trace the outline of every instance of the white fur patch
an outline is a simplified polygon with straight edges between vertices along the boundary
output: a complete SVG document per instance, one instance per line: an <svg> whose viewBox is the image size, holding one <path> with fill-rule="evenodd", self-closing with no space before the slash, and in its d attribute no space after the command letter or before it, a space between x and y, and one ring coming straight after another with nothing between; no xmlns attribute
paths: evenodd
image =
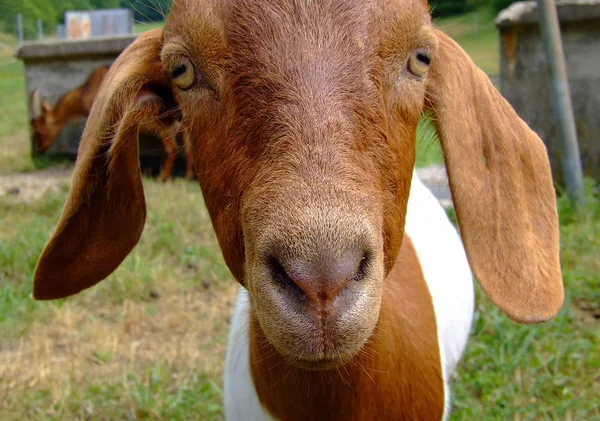
<svg viewBox="0 0 600 421"><path fill-rule="evenodd" d="M450 399L449 380L462 356L468 340L474 311L474 295L473 278L464 248L458 233L449 220L444 210L431 192L414 174L410 194L405 229L412 241L421 265L424 276L432 296L438 331L438 337L445 385L446 419L449 411Z"/></svg>
<svg viewBox="0 0 600 421"><path fill-rule="evenodd" d="M229 341L224 374L224 409L226 421L269 421L274 420L261 405L254 387L250 369L249 342L249 312L250 308L247 290L241 287L237 299L236 307L229 336Z"/></svg>

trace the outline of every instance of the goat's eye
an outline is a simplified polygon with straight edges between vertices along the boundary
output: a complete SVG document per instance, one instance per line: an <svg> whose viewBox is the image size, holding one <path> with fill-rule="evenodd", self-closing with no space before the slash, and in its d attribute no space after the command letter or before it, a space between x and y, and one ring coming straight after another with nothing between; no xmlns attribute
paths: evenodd
<svg viewBox="0 0 600 421"><path fill-rule="evenodd" d="M183 90L188 89L192 86L195 81L195 69L190 60L186 58L182 58L174 63L171 69L171 76L176 86Z"/></svg>
<svg viewBox="0 0 600 421"><path fill-rule="evenodd" d="M428 70L431 62L430 56L422 50L415 50L411 55L408 62L408 70L414 75L420 78L424 77Z"/></svg>

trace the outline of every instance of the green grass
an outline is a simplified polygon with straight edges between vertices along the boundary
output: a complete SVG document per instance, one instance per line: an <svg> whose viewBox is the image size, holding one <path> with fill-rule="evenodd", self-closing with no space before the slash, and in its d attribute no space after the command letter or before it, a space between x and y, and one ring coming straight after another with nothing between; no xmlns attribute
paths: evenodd
<svg viewBox="0 0 600 421"><path fill-rule="evenodd" d="M428 116L424 116L419 123L417 130L417 149L415 166L418 168L423 168L432 165L439 165L444 163L442 150L440 142L437 136L435 127L433 121Z"/></svg>
<svg viewBox="0 0 600 421"><path fill-rule="evenodd" d="M139 34L150 30L155 29L161 28L164 26L164 22L153 22L149 23L145 22L136 22L134 25L134 32Z"/></svg>
<svg viewBox="0 0 600 421"><path fill-rule="evenodd" d="M495 15L485 8L481 8L481 10L460 16L441 19L434 21L436 26L450 36L460 44L480 68L490 75L499 75L500 50L499 41L499 35L494 23Z"/></svg>
<svg viewBox="0 0 600 421"><path fill-rule="evenodd" d="M600 348L600 323L581 308L600 308L600 208L599 192L588 182L587 208L578 216L566 199L559 200L561 227L561 258L566 294L565 306L554 321L536 326L521 326L510 321L495 308L478 288L478 303L471 341L458 372L459 378L454 387L454 413L451 420L507 420L511 419L530 420L600 420L600 360L598 352Z"/></svg>
<svg viewBox="0 0 600 421"><path fill-rule="evenodd" d="M12 56L13 48L12 44L0 51L0 92L2 96L0 103L0 140L0 172L6 172L30 170L35 168L29 156L29 150L30 146L27 138L23 134L27 129L27 116L25 96L25 87L23 75L23 63ZM11 41L10 37L4 37Z"/></svg>
<svg viewBox="0 0 600 421"><path fill-rule="evenodd" d="M27 122L25 117L26 113L26 103L23 98L25 90L25 85L23 75L23 67L22 62L14 58L13 54L16 43L16 38L3 34L0 38L0 91L3 95L0 104L0 138L5 138L18 132L23 130Z"/></svg>
<svg viewBox="0 0 600 421"><path fill-rule="evenodd" d="M60 402L49 406L48 401L52 399L52 390L37 389L26 391L20 400L10 399L4 403L5 408L22 408L21 399L31 404L19 419L34 420L118 420L157 420L188 421L191 413L197 419L209 421L223 419L221 406L222 396L221 388L206 375L192 372L177 382L181 385L173 391L173 381L171 369L163 363L158 363L140 372L120 376L117 381L109 385L94 384L92 379L82 387L71 387ZM165 393L171 389L172 393Z"/></svg>

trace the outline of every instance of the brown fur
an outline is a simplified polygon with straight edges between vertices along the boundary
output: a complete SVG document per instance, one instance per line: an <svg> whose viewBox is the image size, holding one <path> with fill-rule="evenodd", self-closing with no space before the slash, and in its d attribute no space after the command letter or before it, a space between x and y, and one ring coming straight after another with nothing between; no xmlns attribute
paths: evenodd
<svg viewBox="0 0 600 421"><path fill-rule="evenodd" d="M490 299L512 319L525 323L534 323L548 320L556 315L562 305L564 297L559 255L558 218L550 168L546 150L541 140L518 116L508 103L493 86L484 72L477 68L457 44L441 32L436 32L441 44L436 60L445 66L433 66L429 86L429 105L437 115L437 125L446 161L450 184L465 247L475 276ZM449 96L445 92L464 92L464 94Z"/></svg>
<svg viewBox="0 0 600 421"><path fill-rule="evenodd" d="M395 419L423 411L421 420L440 416L440 370L432 305L404 233L405 214L414 163L416 127L424 109L434 112L442 141L461 230L470 262L485 292L514 320L532 322L553 318L562 303L555 202L548 161L540 139L530 131L459 47L433 27L424 1L276 0L176 0L164 31L153 31L140 37L114 64L101 90L85 130L73 185L63 216L35 271L34 296L41 300L71 295L100 281L111 273L138 241L144 224L145 206L137 159L137 124L152 118L179 119L190 131L198 178L226 263L237 280L249 290L254 321L250 342L268 346L275 361L288 361L293 367L295 381L305 378L319 403L335 394L327 415L343 418L349 416L340 392L355 396L340 378L316 387L323 378L309 370L335 367L353 373L358 383L366 381L352 363L372 361L374 368L394 376L376 375L381 383L353 405L352 398L344 401L365 419L373 419L374 402L383 403ZM333 267L350 250L363 250L360 268L336 297L319 304L310 299L343 279L312 279L300 288L292 282L300 267ZM288 395L268 400L269 374L255 369L254 376L262 400L272 412L291 417L282 406L285 399L303 403L309 413L317 408L287 388ZM193 64L197 82L184 91L171 84L170 70L183 58ZM407 60L417 48L432 57L430 72L421 79L408 71ZM403 279L406 268L413 284Z"/></svg>
<svg viewBox="0 0 600 421"><path fill-rule="evenodd" d="M68 122L77 117L88 117L93 103L110 66L101 66L92 72L84 84L67 92L57 102L52 108L45 99L38 106L34 98L40 94L38 90L33 92L30 99L31 112L34 117L32 121L33 145L35 154L44 154L50 149L61 130ZM193 179L194 175L193 164L191 157L191 146L186 131L181 129L181 125L178 121L166 126L156 121L141 123L140 132L153 133L160 137L167 156L158 179L164 182L171 177L173 167L177 156L178 147L176 136L181 132L187 159L186 178Z"/></svg>

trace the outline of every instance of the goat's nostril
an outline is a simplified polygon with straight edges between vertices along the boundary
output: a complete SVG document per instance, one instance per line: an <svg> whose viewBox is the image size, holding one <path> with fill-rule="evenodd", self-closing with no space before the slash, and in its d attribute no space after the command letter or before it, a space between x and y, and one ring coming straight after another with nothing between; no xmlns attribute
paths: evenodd
<svg viewBox="0 0 600 421"><path fill-rule="evenodd" d="M368 268L370 264L371 256L369 252L364 252L364 253L359 263L354 275L349 279L352 281L359 281L363 280L366 275Z"/></svg>
<svg viewBox="0 0 600 421"><path fill-rule="evenodd" d="M269 265L272 278L276 284L285 289L295 294L299 297L304 296L304 292L300 287L290 276L284 267L277 258L272 256L268 260Z"/></svg>
<svg viewBox="0 0 600 421"><path fill-rule="evenodd" d="M266 259L273 282L297 298L308 301L320 306L328 306L348 287L350 282L360 282L366 278L371 262L371 252L354 248L350 248L342 253L334 252L327 253L323 252L313 255L308 260L297 257L291 257L285 260L272 256Z"/></svg>

